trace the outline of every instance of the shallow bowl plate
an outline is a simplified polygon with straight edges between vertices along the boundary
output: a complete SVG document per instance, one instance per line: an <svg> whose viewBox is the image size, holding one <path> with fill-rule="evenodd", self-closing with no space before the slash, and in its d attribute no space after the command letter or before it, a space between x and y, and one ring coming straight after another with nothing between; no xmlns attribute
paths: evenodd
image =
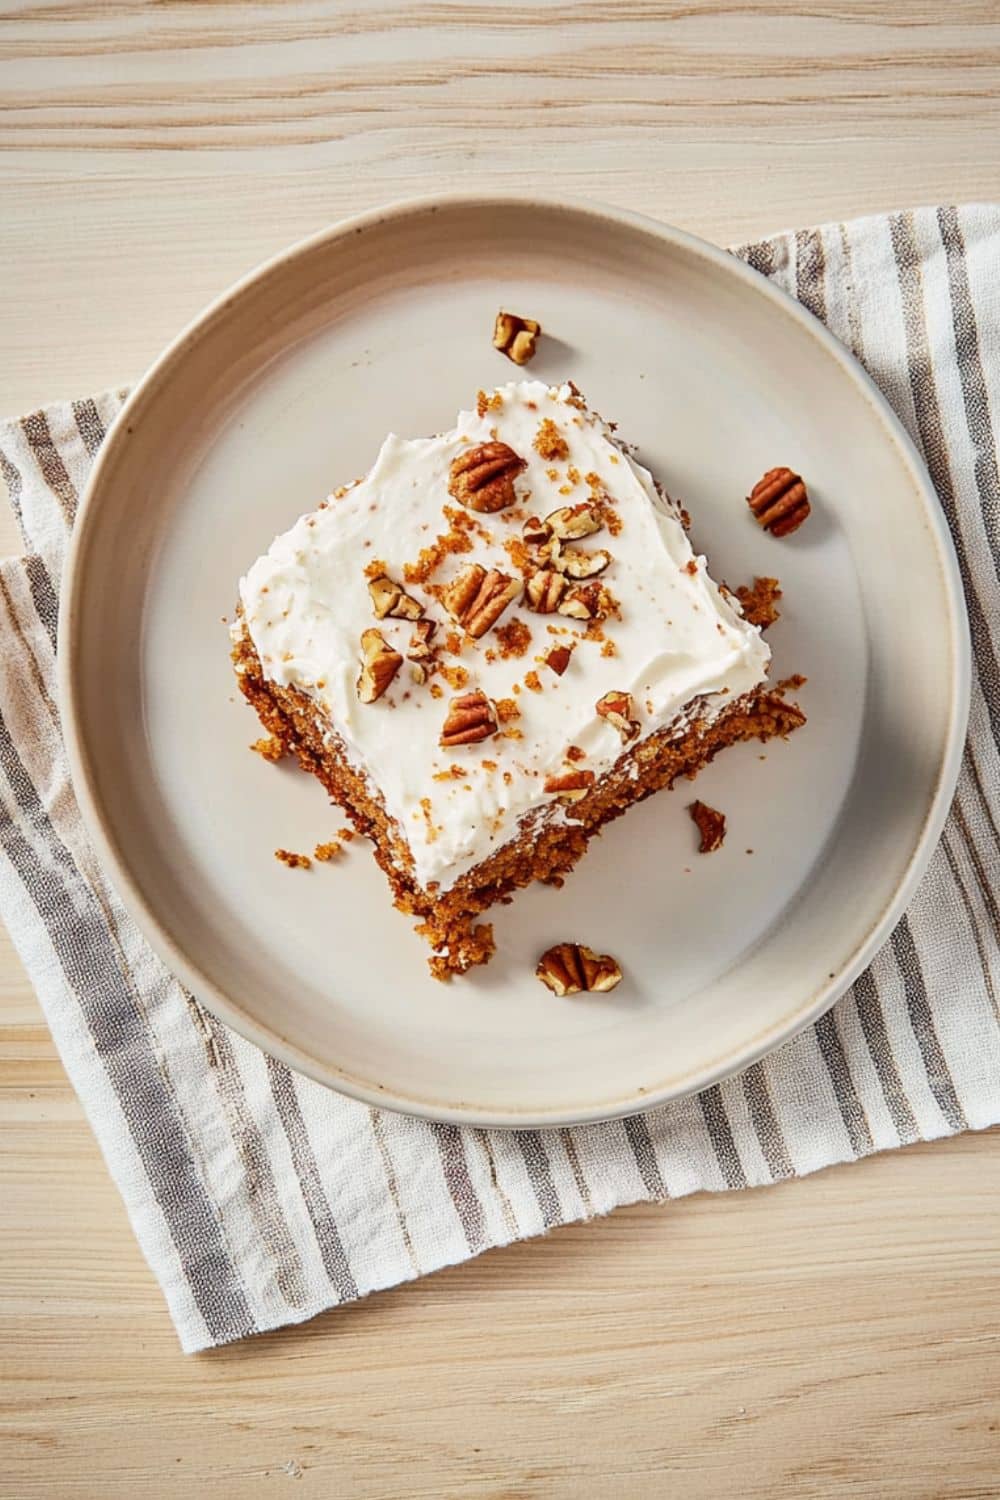
<svg viewBox="0 0 1000 1500"><path fill-rule="evenodd" d="M808 313L729 255L659 223L585 203L458 197L400 205L335 227L264 266L210 308L165 353L134 392L100 454L77 524L66 583L61 688L74 781L97 847L130 909L165 962L225 1021L296 1068L363 1100L440 1119L510 1126L568 1123L620 1115L713 1083L800 1029L830 1006L889 934L929 857L953 790L968 705L968 640L955 562L937 500L909 440L863 371ZM308 851L344 821L312 778L247 752L258 725L233 685L226 630L240 575L277 534L338 484L366 472L387 430L417 436L446 428L479 389L510 379L514 370L489 344L498 305L539 318L546 332L530 373L555 383L571 377L693 515L695 544L730 584L776 572L785 590L782 621L771 631L776 676L804 672L808 726L785 743L731 748L697 780L697 795L728 814L728 840L711 858L696 855L688 785L658 796L609 827L562 890L535 888L494 913L498 952L490 966L446 987L429 979L425 950L360 842L334 864L293 873L273 859L277 846ZM613 994L557 1001L532 976L537 954L566 937L618 955L627 977ZM764 469L781 462L806 475L816 506L807 527L782 544L755 527L742 498Z"/></svg>

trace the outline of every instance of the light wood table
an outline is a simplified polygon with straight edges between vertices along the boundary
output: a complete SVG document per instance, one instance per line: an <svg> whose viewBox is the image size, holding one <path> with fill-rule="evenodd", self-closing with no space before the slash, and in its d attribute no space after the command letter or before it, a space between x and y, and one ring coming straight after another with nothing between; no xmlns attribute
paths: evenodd
<svg viewBox="0 0 1000 1500"><path fill-rule="evenodd" d="M255 1497L264 1495L478 1497L993 1497L1000 1494L1000 1142L996 1133L912 1149L767 1190L636 1209L505 1251L277 1335L196 1359L184 1359L10 944L0 951L0 1433L0 1493L14 1497ZM786 226L921 202L966 200L1000 195L1000 13L994 0L812 0L804 15L778 0L492 4L164 3L29 0L0 7L0 408L10 412L129 380L209 297L270 253L345 213L403 195L452 186L570 190L641 208L726 243ZM15 546L12 522L3 521L0 545Z"/></svg>

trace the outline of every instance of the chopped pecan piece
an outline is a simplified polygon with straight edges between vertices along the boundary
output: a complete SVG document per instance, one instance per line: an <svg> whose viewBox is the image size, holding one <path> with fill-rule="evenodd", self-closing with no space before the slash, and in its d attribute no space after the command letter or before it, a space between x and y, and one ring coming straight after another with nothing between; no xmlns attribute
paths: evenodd
<svg viewBox="0 0 1000 1500"><path fill-rule="evenodd" d="M807 518L811 509L805 485L800 476L785 466L768 470L754 487L747 501L758 523L776 537L783 537L797 530Z"/></svg>
<svg viewBox="0 0 1000 1500"><path fill-rule="evenodd" d="M558 997L584 992L606 993L615 988L623 977L620 965L610 954L599 955L585 945L564 941L550 948L541 956L536 969L536 976Z"/></svg>
<svg viewBox="0 0 1000 1500"><path fill-rule="evenodd" d="M493 441L468 449L454 460L451 466L448 488L451 495L470 510L481 513L494 513L510 506L515 502L514 480L526 466L526 462L505 443Z"/></svg>
<svg viewBox="0 0 1000 1500"><path fill-rule="evenodd" d="M401 654L391 648L377 629L364 630L361 637L363 659L361 671L357 681L357 690L360 701L366 704L373 703L383 695L395 676L403 660Z"/></svg>
<svg viewBox="0 0 1000 1500"><path fill-rule="evenodd" d="M388 617L418 620L424 612L424 606L404 591L400 585L383 573L369 580L368 588L376 617L381 620Z"/></svg>
<svg viewBox="0 0 1000 1500"><path fill-rule="evenodd" d="M494 569L487 571L480 565L473 563L464 568L445 591L442 597L446 608L471 636L479 638L489 630L521 592L522 582Z"/></svg>
<svg viewBox="0 0 1000 1500"><path fill-rule="evenodd" d="M696 801L689 806L688 811L700 834L699 853L711 853L722 846L726 830L726 819L724 814L700 801Z"/></svg>
<svg viewBox="0 0 1000 1500"><path fill-rule="evenodd" d="M525 542L530 546L541 545L549 539L550 534L543 519L536 516L529 516L524 522L522 528L522 535Z"/></svg>
<svg viewBox="0 0 1000 1500"><path fill-rule="evenodd" d="M553 559L555 567L575 580L583 580L596 577L608 567L612 559L607 551L600 549L590 552L577 548L570 548L565 550L561 550L557 559Z"/></svg>
<svg viewBox="0 0 1000 1500"><path fill-rule="evenodd" d="M531 608L542 614L551 613L560 607L560 603L567 586L565 578L559 573L550 569L542 569L531 575L526 583L526 596Z"/></svg>
<svg viewBox="0 0 1000 1500"><path fill-rule="evenodd" d="M548 534L561 540L578 540L601 530L603 523L595 506L588 502L582 502L573 506L562 507L552 512L544 518L543 524Z"/></svg>
<svg viewBox="0 0 1000 1500"><path fill-rule="evenodd" d="M444 749L480 742L496 734L499 729L495 707L482 691L477 690L451 700L449 711L442 730L439 742Z"/></svg>
<svg viewBox="0 0 1000 1500"><path fill-rule="evenodd" d="M493 346L518 365L524 365L531 359L536 351L536 342L542 331L539 322L501 310L496 317L493 335Z"/></svg>
<svg viewBox="0 0 1000 1500"><path fill-rule="evenodd" d="M595 782L595 772L588 770L581 770L574 766L557 773L550 774L544 782L543 789L546 793L557 795L564 801L576 801L581 799Z"/></svg>
<svg viewBox="0 0 1000 1500"><path fill-rule="evenodd" d="M558 604L558 613L575 619L587 621L603 618L606 613L605 596L599 584L592 582L575 589Z"/></svg>
<svg viewBox="0 0 1000 1500"><path fill-rule="evenodd" d="M423 663L430 659L433 655L432 640L437 628L437 621L423 619L418 621L411 636L406 654L410 661Z"/></svg>
<svg viewBox="0 0 1000 1500"><path fill-rule="evenodd" d="M569 664L573 652L574 646L558 644L550 648L544 658L546 664L560 677L564 674Z"/></svg>
<svg viewBox="0 0 1000 1500"><path fill-rule="evenodd" d="M623 743L627 743L638 735L641 726L636 716L635 704L630 694L610 690L596 703L597 714L605 719L618 731Z"/></svg>

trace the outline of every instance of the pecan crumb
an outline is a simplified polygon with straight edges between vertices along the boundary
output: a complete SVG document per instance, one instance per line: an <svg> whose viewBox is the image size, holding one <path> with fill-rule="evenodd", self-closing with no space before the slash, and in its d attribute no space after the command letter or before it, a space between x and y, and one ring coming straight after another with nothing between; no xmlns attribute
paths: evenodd
<svg viewBox="0 0 1000 1500"><path fill-rule="evenodd" d="M274 853L276 859L291 869L310 869L312 861L309 856L282 848L277 848Z"/></svg>
<svg viewBox="0 0 1000 1500"><path fill-rule="evenodd" d="M566 758L572 762L578 762L586 758L587 752L577 745L573 744L568 747L566 753Z"/></svg>
<svg viewBox="0 0 1000 1500"><path fill-rule="evenodd" d="M688 811L700 834L699 853L711 853L722 846L726 830L726 815L696 799L689 807Z"/></svg>

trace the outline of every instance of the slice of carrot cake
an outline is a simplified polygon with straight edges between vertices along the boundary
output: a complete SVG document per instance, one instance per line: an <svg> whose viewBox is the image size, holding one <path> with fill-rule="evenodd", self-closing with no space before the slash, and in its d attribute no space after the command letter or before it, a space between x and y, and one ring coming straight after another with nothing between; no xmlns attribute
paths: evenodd
<svg viewBox="0 0 1000 1500"><path fill-rule="evenodd" d="M600 826L681 774L691 775L728 743L785 734L804 721L800 710L766 687L770 648L691 548L680 511L573 387L522 380L483 394L448 433L423 440L388 436L366 478L337 492L275 540L242 581L232 650L239 683L267 731L313 773L372 845L400 908L420 918L436 974L445 978L490 958L492 930L476 918L509 892L537 880L560 882Z"/></svg>

